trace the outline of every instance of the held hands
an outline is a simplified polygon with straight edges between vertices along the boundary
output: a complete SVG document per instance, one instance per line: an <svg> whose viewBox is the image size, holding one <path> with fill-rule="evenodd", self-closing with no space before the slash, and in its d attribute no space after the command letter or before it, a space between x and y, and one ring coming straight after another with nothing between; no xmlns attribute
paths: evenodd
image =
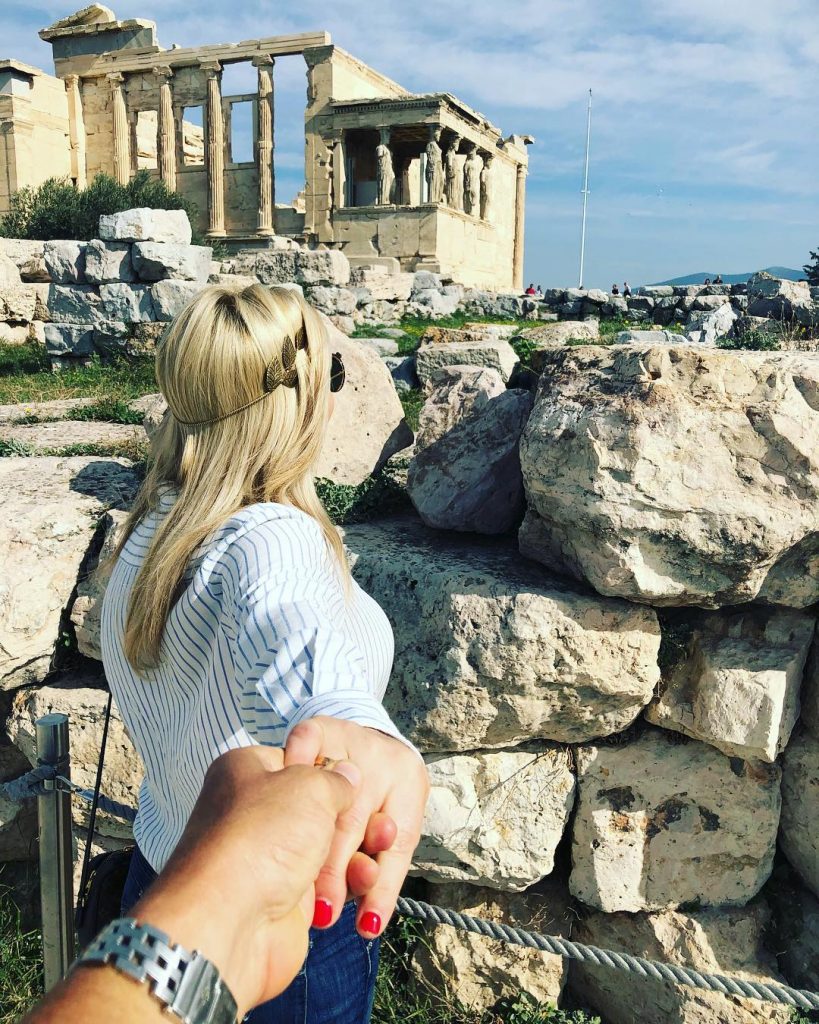
<svg viewBox="0 0 819 1024"><path fill-rule="evenodd" d="M284 757L280 749L258 746L229 751L212 764L183 836L163 872L132 912L134 916L166 931L176 943L199 950L216 964L243 1012L283 991L301 967L307 952L307 933L314 911L313 883L329 857L338 821L354 807L362 773L352 763L337 763L331 771L297 765L282 772ZM372 882L369 858L362 853L350 865L349 884L352 891L363 891ZM376 852L393 837L377 821L370 831L370 852Z"/></svg>
<svg viewBox="0 0 819 1024"><path fill-rule="evenodd" d="M351 805L339 815L329 854L315 882L316 903L313 924L322 927L336 923L349 891L360 898L357 919L358 932L368 938L381 934L392 914L419 838L429 786L426 768L418 756L402 742L378 731L332 717L318 716L296 726L289 735L284 754L285 766L312 765L319 756L350 761L360 770L361 781Z"/></svg>

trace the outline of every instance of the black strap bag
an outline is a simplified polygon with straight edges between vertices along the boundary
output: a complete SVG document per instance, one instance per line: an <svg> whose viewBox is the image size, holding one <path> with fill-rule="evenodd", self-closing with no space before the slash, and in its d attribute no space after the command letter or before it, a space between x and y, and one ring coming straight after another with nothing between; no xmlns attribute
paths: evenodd
<svg viewBox="0 0 819 1024"><path fill-rule="evenodd" d="M84 949L107 924L119 917L123 893L133 851L133 847L98 854L92 858L91 853L112 705L112 696L109 692L96 777L93 801L91 807L75 916L75 923L80 949Z"/></svg>

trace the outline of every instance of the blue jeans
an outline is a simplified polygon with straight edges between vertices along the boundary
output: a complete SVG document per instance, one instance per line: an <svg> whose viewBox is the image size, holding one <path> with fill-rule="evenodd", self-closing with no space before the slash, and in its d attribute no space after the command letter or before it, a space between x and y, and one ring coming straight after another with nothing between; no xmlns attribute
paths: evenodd
<svg viewBox="0 0 819 1024"><path fill-rule="evenodd" d="M251 1011L245 1019L250 1024L367 1024L371 1013L378 965L380 940L366 941L355 930L356 906L354 902L347 902L338 921L331 929L310 929L308 956L299 974L282 994ZM122 899L122 913L126 915L157 876L137 847L133 854Z"/></svg>

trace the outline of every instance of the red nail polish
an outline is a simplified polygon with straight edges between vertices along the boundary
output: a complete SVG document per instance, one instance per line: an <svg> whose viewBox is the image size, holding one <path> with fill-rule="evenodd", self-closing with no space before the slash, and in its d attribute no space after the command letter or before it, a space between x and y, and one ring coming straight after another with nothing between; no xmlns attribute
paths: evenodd
<svg viewBox="0 0 819 1024"><path fill-rule="evenodd" d="M330 924L333 912L332 904L328 901L324 899L316 899L314 907L314 915L312 923L312 927L325 927Z"/></svg>
<svg viewBox="0 0 819 1024"><path fill-rule="evenodd" d="M381 929L381 919L379 915L373 912L368 912L362 915L359 925L360 930L364 931L373 935L378 935Z"/></svg>

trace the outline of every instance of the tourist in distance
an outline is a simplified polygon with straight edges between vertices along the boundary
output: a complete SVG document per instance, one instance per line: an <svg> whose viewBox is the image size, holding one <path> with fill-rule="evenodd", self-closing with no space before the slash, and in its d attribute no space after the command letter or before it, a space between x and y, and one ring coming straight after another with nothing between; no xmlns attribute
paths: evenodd
<svg viewBox="0 0 819 1024"><path fill-rule="evenodd" d="M627 298L632 296L632 292L628 282L624 282L623 289L623 297Z"/></svg>
<svg viewBox="0 0 819 1024"><path fill-rule="evenodd" d="M611 287L610 295L619 296L620 293L618 285L615 282Z"/></svg>
<svg viewBox="0 0 819 1024"><path fill-rule="evenodd" d="M534 283L530 283L530 284L524 293L528 296L535 296L536 292L534 285Z"/></svg>
<svg viewBox="0 0 819 1024"><path fill-rule="evenodd" d="M543 291L540 285L538 284L536 289L535 296L536 298L541 299L543 298Z"/></svg>
<svg viewBox="0 0 819 1024"><path fill-rule="evenodd" d="M308 946L308 930L313 908L313 883L337 838L336 823L351 807L361 786L361 773L352 763L330 763L327 770L302 766L283 768L283 751L270 747L256 746L236 749L220 756L206 772L204 784L178 844L149 893L132 909L133 920L164 932L172 945L198 951L213 965L236 1002L239 1019L257 1004L282 992L301 968ZM90 1024L151 1024L176 1019L146 985L126 976L114 965L83 961L82 955L66 980L55 987L25 1019L25 1024L62 1024L68 1020ZM373 867L369 857L359 851L347 866L347 884L353 893L367 887ZM370 823L363 849L373 852L388 845L394 833L383 822ZM253 870L234 870L237 863L253 864Z"/></svg>
<svg viewBox="0 0 819 1024"><path fill-rule="evenodd" d="M210 763L228 748L260 743L284 749L284 764L313 764L317 756L351 760L363 774L361 789L318 878L310 948L304 969L284 993L250 1013L252 1024L360 1024L370 1013L378 958L378 938L392 912L420 832L428 784L421 756L403 739L380 703L392 668L393 636L385 613L351 578L339 537L316 494L312 474L345 372L339 356L331 355L323 320L301 297L289 290L254 284L245 288L211 287L200 292L175 318L157 351L156 378L170 408L152 441L152 461L125 527L103 602L101 636L104 668L116 702L146 770L134 830L136 843L121 908L127 914L163 867L182 834ZM395 822L397 841L376 856L369 888L360 892L358 905L346 898L345 867L363 842L368 820L385 813ZM244 858L235 869L253 871L252 858Z"/></svg>
<svg viewBox="0 0 819 1024"><path fill-rule="evenodd" d="M708 286L709 285L712 283L710 278L706 277L704 281L704 285Z"/></svg>
<svg viewBox="0 0 819 1024"><path fill-rule="evenodd" d="M714 279L713 283L717 285L719 285L723 284L723 280L721 274L718 274Z"/></svg>

